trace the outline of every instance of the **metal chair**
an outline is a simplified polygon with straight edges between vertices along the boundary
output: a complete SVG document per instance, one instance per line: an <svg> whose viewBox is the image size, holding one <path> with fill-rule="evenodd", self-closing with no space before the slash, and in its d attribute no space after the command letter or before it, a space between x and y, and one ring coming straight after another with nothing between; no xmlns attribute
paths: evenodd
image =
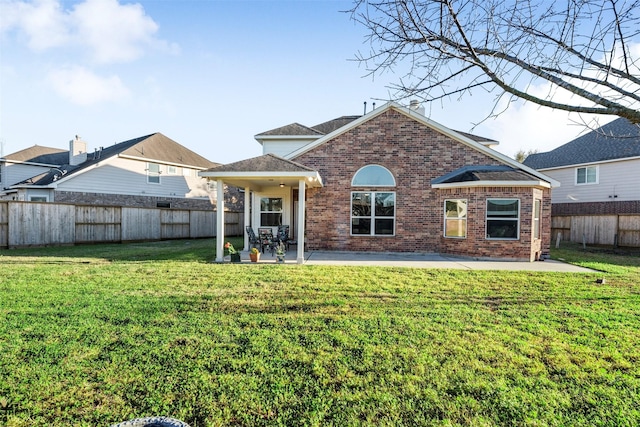
<svg viewBox="0 0 640 427"><path fill-rule="evenodd" d="M289 250L289 246L292 245L296 245L297 241L290 238L289 234L290 226L288 225L279 225L278 228L277 237L279 242L283 243L286 247L287 250Z"/></svg>
<svg viewBox="0 0 640 427"><path fill-rule="evenodd" d="M276 248L277 242L274 238L272 229L269 226L264 228L258 228L259 243L261 247L261 251L264 255L265 247L269 249L272 256L274 253Z"/></svg>
<svg viewBox="0 0 640 427"><path fill-rule="evenodd" d="M260 246L260 241L256 235L254 231L251 226L246 226L246 231L248 235L249 243L249 249L256 247L256 248Z"/></svg>

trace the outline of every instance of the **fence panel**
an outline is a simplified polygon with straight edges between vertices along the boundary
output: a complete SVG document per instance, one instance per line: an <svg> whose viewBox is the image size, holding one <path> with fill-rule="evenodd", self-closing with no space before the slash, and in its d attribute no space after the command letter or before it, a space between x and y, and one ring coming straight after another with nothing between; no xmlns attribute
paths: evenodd
<svg viewBox="0 0 640 427"><path fill-rule="evenodd" d="M576 216L572 217L571 232L571 240L575 242L584 242L588 244L592 244L613 245L617 227L617 215L593 215L591 216Z"/></svg>
<svg viewBox="0 0 640 427"><path fill-rule="evenodd" d="M189 238L190 230L190 214L188 210L160 210L161 232L161 239L170 239Z"/></svg>
<svg viewBox="0 0 640 427"><path fill-rule="evenodd" d="M10 202L8 206L9 210L9 224L8 247L59 245L75 243L75 207L71 205L31 202Z"/></svg>
<svg viewBox="0 0 640 427"><path fill-rule="evenodd" d="M224 234L226 236L243 236L244 232L244 226L243 228L244 218L244 214L240 212L225 212L224 217L225 215Z"/></svg>
<svg viewBox="0 0 640 427"><path fill-rule="evenodd" d="M157 240L161 239L161 227L160 211L159 209L122 207L122 221L121 225L122 233L121 241L130 241Z"/></svg>
<svg viewBox="0 0 640 427"><path fill-rule="evenodd" d="M75 225L76 239L76 243L120 242L121 238L121 208L113 206L76 206L76 221Z"/></svg>
<svg viewBox="0 0 640 427"><path fill-rule="evenodd" d="M640 215L620 215L618 225L618 243L620 246L633 247L640 247Z"/></svg>
<svg viewBox="0 0 640 427"><path fill-rule="evenodd" d="M195 238L210 237L216 235L216 213L213 211L191 211L190 220L190 236L188 237Z"/></svg>
<svg viewBox="0 0 640 427"><path fill-rule="evenodd" d="M0 202L0 247L5 249L8 245L8 226L9 222L8 213L8 202Z"/></svg>

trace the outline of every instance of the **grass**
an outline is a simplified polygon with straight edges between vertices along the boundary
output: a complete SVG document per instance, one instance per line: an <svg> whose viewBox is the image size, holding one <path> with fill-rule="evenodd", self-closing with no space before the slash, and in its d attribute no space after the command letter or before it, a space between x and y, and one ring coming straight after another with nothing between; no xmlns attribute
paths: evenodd
<svg viewBox="0 0 640 427"><path fill-rule="evenodd" d="M640 265L639 258L568 245L552 252L552 256L600 269L598 273L580 274L258 264L212 264L215 244L211 239L120 245L104 245L0 251L0 426L103 426L141 416L170 415L194 426L351 425L516 426L634 426L640 424L640 315ZM606 284L595 284L603 276Z"/></svg>

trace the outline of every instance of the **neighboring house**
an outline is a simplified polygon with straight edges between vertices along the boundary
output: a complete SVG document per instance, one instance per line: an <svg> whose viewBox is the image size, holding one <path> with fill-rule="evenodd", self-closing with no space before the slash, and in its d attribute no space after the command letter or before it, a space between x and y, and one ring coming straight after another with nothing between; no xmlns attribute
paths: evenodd
<svg viewBox="0 0 640 427"><path fill-rule="evenodd" d="M524 164L539 171L561 183L560 189L554 190L552 198L552 210L554 215L614 214L631 213L640 213L640 127L631 123L626 119L620 118L571 141L549 152L532 154L525 159Z"/></svg>
<svg viewBox="0 0 640 427"><path fill-rule="evenodd" d="M245 189L245 223L256 228L266 226L276 229L278 224L289 224L297 242L297 261L302 264L305 250L442 253L465 256L533 261L548 253L550 242L551 187L557 184L554 180L491 149L497 142L449 129L428 119L417 109L389 103L360 117L348 116L311 127L294 124L259 134L255 138L263 145L264 155L207 170L199 175L217 181L218 192L227 184ZM217 224L224 224L224 200L218 200ZM222 239L218 239L218 261L222 260ZM218 225L217 236L224 236L224 230Z"/></svg>
<svg viewBox="0 0 640 427"><path fill-rule="evenodd" d="M100 148L87 152L87 144L78 137L71 140L69 151L52 148L36 146L8 155L0 160L0 199L9 200L56 202L80 204L98 204L124 206L199 209L209 210L215 201L215 189L210 187L206 180L198 176L199 172L217 165L160 133L156 133Z"/></svg>

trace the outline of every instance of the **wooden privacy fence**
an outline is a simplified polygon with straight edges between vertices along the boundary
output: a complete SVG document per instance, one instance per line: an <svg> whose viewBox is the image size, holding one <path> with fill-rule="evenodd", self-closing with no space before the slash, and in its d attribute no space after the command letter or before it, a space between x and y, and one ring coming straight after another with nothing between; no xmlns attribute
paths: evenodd
<svg viewBox="0 0 640 427"><path fill-rule="evenodd" d="M29 202L6 201L0 203L0 247L11 248L32 246L65 245L80 243L95 243L178 239L216 237L216 213L212 211L201 211L108 206L95 206ZM243 236L243 214L239 212L225 212L225 236Z"/></svg>
<svg viewBox="0 0 640 427"><path fill-rule="evenodd" d="M640 247L640 214L622 214L616 215L612 214L610 215L578 215L556 216L552 216L552 238L554 243L557 239L560 232L562 240L580 243L629 247Z"/></svg>

